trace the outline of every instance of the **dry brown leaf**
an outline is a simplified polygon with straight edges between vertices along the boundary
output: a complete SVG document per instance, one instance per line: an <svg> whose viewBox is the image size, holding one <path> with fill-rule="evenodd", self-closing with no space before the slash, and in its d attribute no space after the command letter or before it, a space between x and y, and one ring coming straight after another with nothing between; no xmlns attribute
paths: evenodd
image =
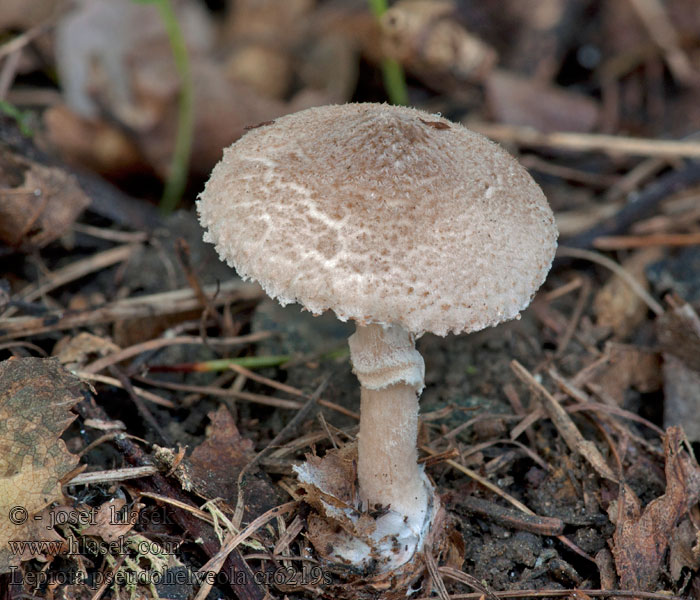
<svg viewBox="0 0 700 600"><path fill-rule="evenodd" d="M684 518L674 530L670 542L669 571L674 581L679 581L682 576L682 572L683 568L687 568L694 572L700 569L700 532L689 518Z"/></svg>
<svg viewBox="0 0 700 600"><path fill-rule="evenodd" d="M0 242L26 250L43 247L65 233L81 213L89 205L90 200L80 187L75 177L56 167L47 167L19 156L9 151L0 153Z"/></svg>
<svg viewBox="0 0 700 600"><path fill-rule="evenodd" d="M170 167L176 139L181 84L166 29L155 5L122 0L93 0L79 4L79 9L62 18L56 28L56 60L66 104L81 119L115 121L126 131L151 168L166 177ZM188 48L194 93L194 123L190 165L193 173L206 174L221 156L221 148L229 145L244 133L244 127L279 117L290 110L287 104L271 98L262 97L246 84L235 84L225 78L225 69L213 55L214 29L209 15L199 3L179 0L174 7ZM105 137L107 147L100 149L128 162L130 151L109 132L109 127L99 126ZM84 150L70 143L70 139L81 134L63 130L60 137L68 148L74 150L73 159L79 159ZM75 127L81 127L79 119L73 119ZM70 121L64 114L63 125ZM293 106L297 110L306 106Z"/></svg>
<svg viewBox="0 0 700 600"><path fill-rule="evenodd" d="M123 538L133 527L136 523L139 513L145 504L139 503L129 507L128 514L122 513L122 509L126 506L126 501L121 498L116 498L100 505L91 516L90 524L85 528L80 531L82 535L99 537L107 542L115 542Z"/></svg>
<svg viewBox="0 0 700 600"><path fill-rule="evenodd" d="M22 30L38 25L51 17L60 6L62 0L3 0L0 12L0 31L4 31L12 29Z"/></svg>
<svg viewBox="0 0 700 600"><path fill-rule="evenodd" d="M605 397L614 400L616 406L622 406L627 392L631 387L643 393L649 393L661 388L661 365L658 353L631 345L610 342L604 347L608 360L600 366L600 370L593 380L600 390L605 391Z"/></svg>
<svg viewBox="0 0 700 600"><path fill-rule="evenodd" d="M544 132L568 131L579 132L589 132L596 126L599 112L597 103L589 97L563 88L501 70L494 70L486 80L486 97L489 109L493 117L497 122L520 126L528 126Z"/></svg>
<svg viewBox="0 0 700 600"><path fill-rule="evenodd" d="M222 405L216 412L208 413L211 423L207 430L207 439L193 450L192 455L185 461L193 488L198 494L207 499L221 498L231 509L236 506L238 489L238 474L255 456L252 442L241 436L228 410ZM245 514L257 516L274 507L278 499L277 491L267 479L261 476L257 467L249 470L244 488L246 501Z"/></svg>
<svg viewBox="0 0 700 600"><path fill-rule="evenodd" d="M669 353L664 353L663 357L664 401L664 426L682 426L688 437L691 441L700 441L700 373L688 367L684 361Z"/></svg>
<svg viewBox="0 0 700 600"><path fill-rule="evenodd" d="M690 368L700 373L700 318L690 304L677 300L672 300L673 307L658 319L658 337L664 352L674 355L682 361Z"/></svg>
<svg viewBox="0 0 700 600"><path fill-rule="evenodd" d="M12 359L0 363L0 573L8 571L10 566L18 564L23 557L13 553L7 544L9 540L41 541L32 536L43 530L46 536L50 532L44 527L32 532L28 526L35 524L34 516L51 503L62 499L61 480L74 470L79 459L67 451L65 444L59 437L75 417L69 410L81 397L81 381L67 372L53 359L24 358Z"/></svg>
<svg viewBox="0 0 700 600"><path fill-rule="evenodd" d="M61 364L68 365L72 368L83 366L96 357L101 357L118 352L121 348L109 340L95 335L88 332L82 332L77 335L72 337L65 337L58 341L53 350L53 355L58 359Z"/></svg>
<svg viewBox="0 0 700 600"><path fill-rule="evenodd" d="M135 171L144 171L146 167L145 159L135 144L120 127L114 124L101 120L81 117L62 103L48 108L43 114L43 120L47 141L62 157L65 161L73 165L84 166L106 177L116 178Z"/></svg>
<svg viewBox="0 0 700 600"><path fill-rule="evenodd" d="M437 72L454 77L457 81L480 82L490 72L497 60L496 52L487 44L469 32L454 18L455 4L450 0L402 0L393 5L382 17L381 24L383 39L383 47L386 54L402 63L406 68L413 71L419 76L433 75Z"/></svg>
<svg viewBox="0 0 700 600"><path fill-rule="evenodd" d="M632 290L630 286L619 277L612 277L597 293L593 303L598 325L612 328L617 338L622 339L629 335L645 318L648 308L639 295ZM649 285L645 275L645 270L648 265L660 258L662 251L658 248L649 248L636 252L621 264L647 291Z"/></svg>
<svg viewBox="0 0 700 600"><path fill-rule="evenodd" d="M691 305L674 298L670 298L671 309L664 313L657 321L658 337L663 350L664 400L664 422L665 426L682 425L691 441L700 440L700 319Z"/></svg>
<svg viewBox="0 0 700 600"><path fill-rule="evenodd" d="M651 591L656 589L658 579L664 568L664 559L669 546L669 541L679 521L700 497L700 467L692 456L683 449L683 434L681 428L673 427L667 430L664 446L665 456L666 489L664 494L651 502L642 509L641 502L631 488L624 483L620 488L620 495L616 503L611 504L609 515L616 527L613 537L612 549L621 588Z"/></svg>

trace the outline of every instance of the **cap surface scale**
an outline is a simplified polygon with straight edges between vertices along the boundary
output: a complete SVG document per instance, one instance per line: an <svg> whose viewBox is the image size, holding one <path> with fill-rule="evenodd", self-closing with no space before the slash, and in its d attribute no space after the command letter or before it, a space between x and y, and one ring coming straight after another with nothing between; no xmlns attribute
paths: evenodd
<svg viewBox="0 0 700 600"><path fill-rule="evenodd" d="M512 156L488 139L446 119L416 109L378 104L350 104L310 108L253 129L224 151L196 205L207 241L214 243L220 256L244 278L256 279L270 296L285 304L297 301L315 314L331 308L339 318L368 323L398 324L415 334L475 331L517 316L546 277L555 252L557 232L552 212L540 188Z"/></svg>

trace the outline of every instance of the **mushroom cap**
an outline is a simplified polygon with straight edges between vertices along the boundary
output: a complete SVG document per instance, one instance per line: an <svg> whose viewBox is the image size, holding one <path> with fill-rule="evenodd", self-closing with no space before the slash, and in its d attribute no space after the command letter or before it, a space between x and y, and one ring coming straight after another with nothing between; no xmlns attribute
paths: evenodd
<svg viewBox="0 0 700 600"><path fill-rule="evenodd" d="M368 103L313 107L253 128L225 151L196 203L206 241L214 243L220 256L245 279L256 279L269 295L283 304L298 302L316 315L331 308L341 320L400 325L416 336L428 331L441 335L478 330L517 316L543 282L554 258L557 234L553 214L540 188L512 156L490 140L442 117L411 108Z"/></svg>

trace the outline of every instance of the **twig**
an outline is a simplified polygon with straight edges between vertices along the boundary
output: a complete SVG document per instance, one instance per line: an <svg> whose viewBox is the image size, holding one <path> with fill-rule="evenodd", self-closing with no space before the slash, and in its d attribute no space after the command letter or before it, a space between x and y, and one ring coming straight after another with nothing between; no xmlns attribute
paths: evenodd
<svg viewBox="0 0 700 600"><path fill-rule="evenodd" d="M153 466L143 466L141 467L121 468L121 469L97 471L86 473L82 473L71 479L66 485L86 485L100 483L120 481L150 476L158 472L158 468Z"/></svg>
<svg viewBox="0 0 700 600"><path fill-rule="evenodd" d="M261 527L278 516L292 511L298 507L298 501L292 501L269 510L258 517L237 534L229 533L224 541L224 543L219 552L212 557L203 567L199 569L199 573L204 574L212 573L217 574L220 572L226 558L233 551L245 540ZM209 582L210 577L207 577L204 583L195 597L195 600L204 600L207 596L212 586Z"/></svg>
<svg viewBox="0 0 700 600"><path fill-rule="evenodd" d="M99 359L85 366L82 370L87 373L97 373L107 367L143 353L174 345L201 345L205 341L199 336L179 336L171 338L161 338L152 340L123 349L115 353ZM253 343L271 337L271 332L262 331L247 335L224 338L213 338L206 342L212 345L225 346L233 346Z"/></svg>
<svg viewBox="0 0 700 600"><path fill-rule="evenodd" d="M432 588L436 589L438 597L442 600L449 600L449 596L443 579L437 565L435 558L431 552L423 552L423 559L432 580Z"/></svg>
<svg viewBox="0 0 700 600"><path fill-rule="evenodd" d="M563 335L559 339L556 352L554 357L559 357L563 356L569 344L575 333L582 315L592 287L588 278L580 277L582 283L580 292L573 311Z"/></svg>
<svg viewBox="0 0 700 600"><path fill-rule="evenodd" d="M596 252L583 249L560 246L557 250L557 256L567 257L587 260L601 265L609 269L624 281L647 305L657 316L664 314L664 309L639 283L634 277L619 264L612 260Z"/></svg>
<svg viewBox="0 0 700 600"><path fill-rule="evenodd" d="M169 400L136 386L132 386L133 392L146 400L158 405L173 409L179 408L177 404ZM94 374L82 371L74 371L74 374L82 379L85 379L89 381L95 381L123 389L123 385L117 378Z"/></svg>
<svg viewBox="0 0 700 600"><path fill-rule="evenodd" d="M34 26L1 45L0 46L0 60L6 56L10 55L23 48L51 28L54 23L66 12L70 9L70 6L64 6L61 10L57 11L46 20Z"/></svg>
<svg viewBox="0 0 700 600"><path fill-rule="evenodd" d="M458 504L470 513L484 516L505 527L527 531L538 535L553 536L562 535L564 528L564 523L561 519L552 517L543 517L536 515L531 515L516 511L473 496L464 496L457 500Z"/></svg>
<svg viewBox="0 0 700 600"><path fill-rule="evenodd" d="M593 244L594 247L601 250L615 250L639 248L655 246L683 246L700 245L700 233L658 233L660 234L617 236L602 236L594 239Z"/></svg>
<svg viewBox="0 0 700 600"><path fill-rule="evenodd" d="M464 124L471 129L499 142L507 142L525 146L548 148L558 150L591 152L598 151L613 155L621 154L635 156L675 158L700 158L700 142L643 138L636 138L620 136L566 132L544 133L529 127L467 120Z"/></svg>
<svg viewBox="0 0 700 600"><path fill-rule="evenodd" d="M115 366L110 366L110 372L120 380L124 389L128 394L138 411L144 419L160 437L166 445L171 446L172 442L169 435L163 430L149 409L144 403L141 398L135 391L128 377L119 369Z"/></svg>
<svg viewBox="0 0 700 600"><path fill-rule="evenodd" d="M654 41L662 51L669 68L678 82L693 87L700 84L700 75L695 71L689 58L680 46L679 37L662 4L657 0L627 0L644 24Z"/></svg>
<svg viewBox="0 0 700 600"><path fill-rule="evenodd" d="M552 395L517 361L513 360L511 364L511 368L518 378L530 388L540 399L546 412L571 451L576 454L582 456L596 471L599 475L614 482L618 482L618 480L595 445L591 442L585 439L567 413Z"/></svg>
<svg viewBox="0 0 700 600"><path fill-rule="evenodd" d="M13 299L23 302L31 302L60 287L90 274L128 259L138 245L132 244L126 244L91 256L82 260L75 261L66 266L51 273L45 282L41 283L30 284L20 291L17 298ZM11 307L1 315L0 319L5 319L11 316L17 310Z"/></svg>
<svg viewBox="0 0 700 600"><path fill-rule="evenodd" d="M556 597L576 598L578 594L596 597L610 597L633 598L647 600L687 600L687 598L662 592L649 592L634 590L617 590L583 589L562 589L535 590L515 590L503 592L490 592L490 597L498 599L541 598ZM480 591L475 593L453 594L449 596L450 600L481 600L485 593ZM448 576L447 567L440 567L440 572ZM415 600L432 600L432 597L424 596ZM459 578L459 582L467 583Z"/></svg>
<svg viewBox="0 0 700 600"><path fill-rule="evenodd" d="M504 499L511 504L523 512L529 515L538 516L534 512L515 498L487 480L471 469L453 460L446 460L446 464L468 476L475 481ZM570 549L582 557L594 563L596 562L576 545L563 535L555 537ZM422 444L421 449L433 456L438 452Z"/></svg>
<svg viewBox="0 0 700 600"><path fill-rule="evenodd" d="M106 304L101 307L84 311L68 312L53 312L41 317L18 317L0 320L0 342L49 332L118 321L187 312L202 307L199 301L192 289L186 288L172 291L129 298ZM262 296L262 292L256 284L244 283L237 280L233 280L217 286L213 285L204 288L206 294L213 296L218 291L212 302L219 305L238 300L256 300Z"/></svg>
<svg viewBox="0 0 700 600"><path fill-rule="evenodd" d="M122 231L114 229L104 228L94 226L82 223L74 223L71 228L77 233L108 241L131 244L136 244L146 242L149 238L149 234L145 232L135 231Z"/></svg>
<svg viewBox="0 0 700 600"><path fill-rule="evenodd" d="M225 335L229 335L233 332L227 331L226 324L221 316L216 310L208 296L204 293L198 276L191 262L191 256L189 244L184 238L178 238L175 243L176 256L184 273L188 283L199 299L200 303L205 307L205 314L211 315L216 321L219 328Z"/></svg>
<svg viewBox="0 0 700 600"><path fill-rule="evenodd" d="M237 483L237 502L232 520L235 526L239 527L242 520L244 505L243 483L246 475L250 470L254 466L264 457L279 446L292 437L305 420L312 417L317 407L317 401L330 380L330 374L324 378L309 399L294 417L277 433L273 439L244 466L238 474Z"/></svg>
<svg viewBox="0 0 700 600"><path fill-rule="evenodd" d="M686 189L692 188L700 183L700 161L689 161L680 168L669 172L658 177L651 183L635 194L633 198L611 217L603 220L586 230L567 239L565 244L569 247L587 248L592 246L593 240L602 236L625 234L633 224L656 213L659 204L667 198ZM630 191L628 187L625 191Z"/></svg>
<svg viewBox="0 0 700 600"><path fill-rule="evenodd" d="M248 402L285 409L298 410L302 408L303 403L291 400L276 398L259 394L230 389L226 389L210 386L201 386L182 384L160 381L140 376L133 376L136 380L151 386L180 391L191 392L218 397L231 397Z"/></svg>

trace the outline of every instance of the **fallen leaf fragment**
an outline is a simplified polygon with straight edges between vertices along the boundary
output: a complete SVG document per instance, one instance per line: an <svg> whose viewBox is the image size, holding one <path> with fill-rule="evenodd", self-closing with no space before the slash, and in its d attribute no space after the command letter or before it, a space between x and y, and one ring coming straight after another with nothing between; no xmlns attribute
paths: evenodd
<svg viewBox="0 0 700 600"><path fill-rule="evenodd" d="M68 410L81 399L81 380L67 372L53 359L24 358L12 359L0 363L0 573L7 572L12 565L17 565L25 556L20 552L13 552L8 544L10 540L40 541L30 527L35 521L33 517L52 502L62 500L61 480L76 468L78 457L68 452L60 436L75 417ZM48 533L46 527L37 529Z"/></svg>
<svg viewBox="0 0 700 600"><path fill-rule="evenodd" d="M664 405L664 426L682 426L690 441L700 441L700 373L688 367L684 361L669 353L664 353L663 371Z"/></svg>
<svg viewBox="0 0 700 600"><path fill-rule="evenodd" d="M598 291L593 302L593 306L598 325L612 328L618 340L624 338L634 331L645 318L648 308L642 299L620 277L611 277L609 281ZM659 248L647 248L634 254L621 264L648 292L649 284L645 275L645 271L648 265L660 259L661 253Z"/></svg>
<svg viewBox="0 0 700 600"><path fill-rule="evenodd" d="M55 345L53 353L60 363L72 369L81 368L85 366L93 356L97 356L101 357L118 352L121 348L109 340L87 332L82 332L75 336L63 338Z"/></svg>
<svg viewBox="0 0 700 600"><path fill-rule="evenodd" d="M682 448L684 439L681 427L672 427L667 430L664 446L665 456L666 490L664 494L652 501L642 509L641 502L632 489L624 483L620 488L620 493L617 503L612 503L608 514L616 527L613 537L612 550L621 588L654 592L658 584L658 580L665 567L664 560L675 529L680 520L700 497L700 467L693 457Z"/></svg>
<svg viewBox="0 0 700 600"><path fill-rule="evenodd" d="M671 298L672 309L667 311L658 321L658 337L664 352L674 355L681 360L691 369L700 372L700 318L691 305L675 298Z"/></svg>
<svg viewBox="0 0 700 600"><path fill-rule="evenodd" d="M697 571L700 567L700 532L689 518L684 518L674 530L671 539L669 540L670 548L670 555L669 559L670 569L670 574L674 581L679 581L682 576L682 570L686 568L692 571Z"/></svg>
<svg viewBox="0 0 700 600"><path fill-rule="evenodd" d="M486 80L486 97L489 108L496 122L512 125L532 127L541 132L567 131L572 132L590 132L598 122L599 111L597 103L589 97L557 86L545 83L501 70L494 70Z"/></svg>
<svg viewBox="0 0 700 600"><path fill-rule="evenodd" d="M663 351L664 421L665 426L682 425L690 441L700 440L700 318L690 304L673 297L669 301L672 307L658 319L657 326L659 340Z"/></svg>
<svg viewBox="0 0 700 600"><path fill-rule="evenodd" d="M592 383L605 392L605 397L614 401L616 406L623 406L625 397L631 387L642 393L648 393L661 389L661 362L658 353L650 350L632 345L608 342L605 347L606 362L601 364L592 378ZM674 425L680 423L670 423L667 425Z"/></svg>
<svg viewBox="0 0 700 600"><path fill-rule="evenodd" d="M420 77L432 79L436 72L453 78L457 81L480 82L491 71L497 60L497 54L490 46L469 32L455 19L456 5L450 0L400 0L382 15L381 24L384 50L388 56L397 60Z"/></svg>
<svg viewBox="0 0 700 600"><path fill-rule="evenodd" d="M44 247L65 233L90 202L88 196L83 192L74 176L59 168L45 166L29 160L9 151L0 152L0 242L25 250Z"/></svg>
<svg viewBox="0 0 700 600"><path fill-rule="evenodd" d="M222 405L216 412L209 413L211 423L207 431L207 439L193 450L192 455L184 461L188 471L194 491L207 500L221 498L228 507L233 509L237 502L239 473L255 457L252 441L242 437L227 409ZM277 491L268 479L255 467L246 472L245 484L242 488L245 494L245 518L253 518L275 506L279 499Z"/></svg>
<svg viewBox="0 0 700 600"><path fill-rule="evenodd" d="M89 525L81 531L82 535L99 537L107 542L114 542L127 535L136 523L138 519L140 511L144 506L141 502L129 507L127 513L123 510L126 505L126 501L120 497L115 499L105 502L94 511Z"/></svg>

